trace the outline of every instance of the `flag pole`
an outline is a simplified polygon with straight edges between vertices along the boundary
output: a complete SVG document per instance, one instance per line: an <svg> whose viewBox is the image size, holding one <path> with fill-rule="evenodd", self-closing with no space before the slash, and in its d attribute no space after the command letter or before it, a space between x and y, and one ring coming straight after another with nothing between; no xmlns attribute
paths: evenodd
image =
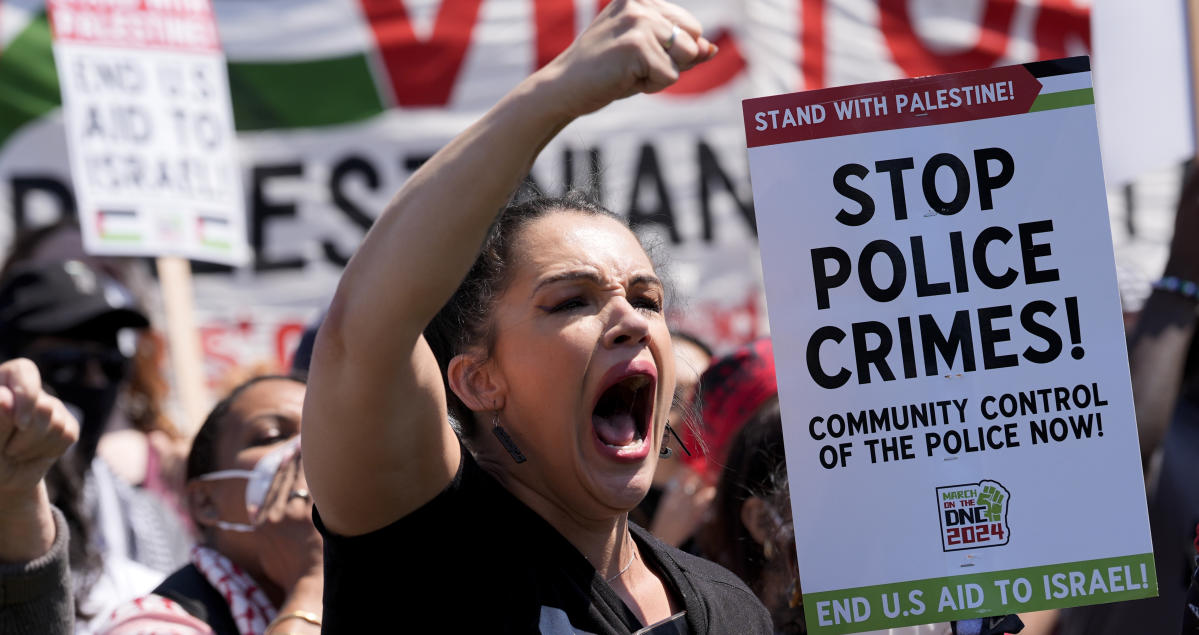
<svg viewBox="0 0 1199 635"><path fill-rule="evenodd" d="M156 262L166 315L168 347L170 353L174 378L184 419L177 427L188 438L195 434L204 418L209 404L204 376L202 351L195 320L191 270L190 263L182 257L157 257Z"/></svg>

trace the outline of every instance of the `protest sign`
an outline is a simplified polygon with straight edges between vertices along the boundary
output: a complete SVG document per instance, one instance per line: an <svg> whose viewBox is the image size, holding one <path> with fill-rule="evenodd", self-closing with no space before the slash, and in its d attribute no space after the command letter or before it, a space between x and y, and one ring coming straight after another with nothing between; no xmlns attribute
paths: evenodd
<svg viewBox="0 0 1199 635"><path fill-rule="evenodd" d="M237 265L247 260L244 208L224 59L220 52L213 16L207 0L50 0L49 7L55 38L54 52L62 94L65 126L85 248L95 254L179 256Z"/></svg>
<svg viewBox="0 0 1199 635"><path fill-rule="evenodd" d="M809 633L843 633L1153 596L1157 589L1087 57L885 82L745 100L743 109L784 426L800 573Z"/></svg>

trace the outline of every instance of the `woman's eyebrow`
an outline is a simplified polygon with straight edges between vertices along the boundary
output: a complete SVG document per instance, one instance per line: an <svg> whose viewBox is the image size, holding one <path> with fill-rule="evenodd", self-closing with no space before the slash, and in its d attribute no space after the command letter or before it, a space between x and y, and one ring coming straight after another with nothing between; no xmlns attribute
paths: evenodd
<svg viewBox="0 0 1199 635"><path fill-rule="evenodd" d="M536 295L540 289L545 286L561 282L576 281L586 281L601 287L604 283L603 279L597 272L584 270L576 270L553 275L538 282L530 295ZM663 286L661 281L657 276L650 274L637 274L629 280L629 286L644 285L650 285Z"/></svg>
<svg viewBox="0 0 1199 635"><path fill-rule="evenodd" d="M650 274L640 274L633 277L630 281L630 286L641 285L646 285L662 287L664 286L661 280L656 275Z"/></svg>
<svg viewBox="0 0 1199 635"><path fill-rule="evenodd" d="M598 285L602 284L602 279L597 272L585 270L576 270L556 274L543 279L536 284L530 296L536 295L540 289L546 286L560 282L577 281L586 281Z"/></svg>

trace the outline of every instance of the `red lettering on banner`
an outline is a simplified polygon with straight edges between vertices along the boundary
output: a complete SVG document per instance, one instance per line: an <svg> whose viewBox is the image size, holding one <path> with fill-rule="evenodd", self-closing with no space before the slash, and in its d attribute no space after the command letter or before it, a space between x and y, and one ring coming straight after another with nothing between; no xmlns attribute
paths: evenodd
<svg viewBox="0 0 1199 635"><path fill-rule="evenodd" d="M1084 44L1087 50L1091 50L1090 8L1075 5L1071 0L1041 0L1035 31L1035 37L1037 45L1037 56L1040 60L1061 58L1076 54L1067 51L1066 45L1068 37L1075 37Z"/></svg>
<svg viewBox="0 0 1199 635"><path fill-rule="evenodd" d="M802 73L803 85L800 89L807 90L825 87L825 30L824 17L825 11L824 0L803 0L801 4L800 22L801 26L801 55L800 66Z"/></svg>
<svg viewBox="0 0 1199 635"><path fill-rule="evenodd" d="M536 68L541 68L569 46L575 38L575 9L573 0L534 0L534 13L536 49Z"/></svg>
<svg viewBox="0 0 1199 635"><path fill-rule="evenodd" d="M681 75L680 80L662 92L673 95L692 95L705 93L725 85L746 69L747 63L733 35L728 30L722 29L708 36L720 49L720 53L712 60ZM575 9L573 0L534 0L534 13L537 69L544 66L572 43L575 37ZM610 4L611 0L599 0L597 13Z"/></svg>
<svg viewBox="0 0 1199 635"><path fill-rule="evenodd" d="M431 36L425 42L416 36L409 15L402 0L360 0L361 6L375 36L391 85L395 103L402 106L443 106L448 103L470 43L482 0L443 0L436 16Z"/></svg>
<svg viewBox="0 0 1199 635"><path fill-rule="evenodd" d="M879 0L880 27L895 62L907 76L912 77L964 71L992 67L1002 56L1007 49L1011 25L1017 0L986 0L978 42L971 49L958 53L942 54L929 50L916 32L908 8L909 0Z"/></svg>
<svg viewBox="0 0 1199 635"><path fill-rule="evenodd" d="M296 323L283 323L276 329L275 338L276 357L282 369L291 369L295 352L305 328L304 324Z"/></svg>
<svg viewBox="0 0 1199 635"><path fill-rule="evenodd" d="M206 365L218 367L216 371L209 370L206 374L209 387L216 386L219 381L227 372L238 366L238 359L223 346L230 331L227 325L206 325L199 328L201 346Z"/></svg>
<svg viewBox="0 0 1199 635"><path fill-rule="evenodd" d="M745 344L763 335L759 330L761 308L759 302L761 288L751 287L742 302L731 305L710 301L706 301L686 312L672 313L668 320L679 330L696 334L707 343L718 349L725 349Z"/></svg>

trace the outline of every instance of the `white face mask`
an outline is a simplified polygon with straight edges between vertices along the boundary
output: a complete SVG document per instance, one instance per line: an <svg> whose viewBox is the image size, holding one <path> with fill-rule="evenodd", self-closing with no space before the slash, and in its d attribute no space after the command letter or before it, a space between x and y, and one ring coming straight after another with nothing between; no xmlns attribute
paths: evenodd
<svg viewBox="0 0 1199 635"><path fill-rule="evenodd" d="M253 521L264 504L270 485L279 469L286 461L292 459L299 451L301 438L297 435L269 452L257 462L252 470L232 469L213 472L196 477L195 480L216 480L234 478L246 479L244 498L248 517ZM256 530L256 525L230 522L218 520L215 526L229 531L252 532Z"/></svg>

